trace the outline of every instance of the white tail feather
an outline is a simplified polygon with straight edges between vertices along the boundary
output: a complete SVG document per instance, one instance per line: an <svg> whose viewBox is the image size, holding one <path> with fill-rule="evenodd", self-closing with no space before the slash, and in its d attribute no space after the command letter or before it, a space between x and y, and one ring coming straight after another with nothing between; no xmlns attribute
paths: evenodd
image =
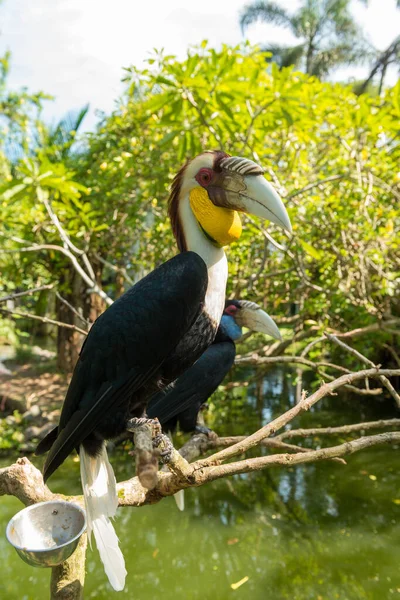
<svg viewBox="0 0 400 600"><path fill-rule="evenodd" d="M185 505L185 503L184 490L181 490L176 493L175 493L173 497L174 497L177 507L180 511L184 511ZM168 431L167 435L171 442L173 443L173 437L170 431L169 433Z"/></svg>
<svg viewBox="0 0 400 600"><path fill-rule="evenodd" d="M99 553L107 576L112 587L117 591L123 590L125 583L126 572L124 558L119 547L118 538L110 519L115 516L118 505L118 501L115 476L107 455L105 444L103 444L101 452L98 456L94 458L88 455L82 445L80 449L80 463L81 477L87 516L87 528L89 543L93 531Z"/></svg>
<svg viewBox="0 0 400 600"><path fill-rule="evenodd" d="M180 511L184 511L185 507L185 501L184 494L184 490L181 490L174 494L174 497L177 507Z"/></svg>

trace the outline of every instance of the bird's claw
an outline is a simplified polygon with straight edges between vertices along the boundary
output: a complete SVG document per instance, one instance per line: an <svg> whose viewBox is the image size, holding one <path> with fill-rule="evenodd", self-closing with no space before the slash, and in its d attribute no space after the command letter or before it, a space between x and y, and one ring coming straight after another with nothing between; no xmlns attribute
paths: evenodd
<svg viewBox="0 0 400 600"><path fill-rule="evenodd" d="M160 424L157 418L154 419L146 417L134 417L129 420L126 425L126 430L130 432L134 432L141 427L148 425L152 426L156 431L160 428Z"/></svg>
<svg viewBox="0 0 400 600"><path fill-rule="evenodd" d="M214 433L212 430L204 425L198 424L196 424L196 426L194 430L195 434L203 434L209 437L210 437L210 435Z"/></svg>
<svg viewBox="0 0 400 600"><path fill-rule="evenodd" d="M166 464L170 462L174 448L172 443L168 437L164 434L160 433L160 434L156 435L153 441L153 447L159 451L159 455L163 463Z"/></svg>

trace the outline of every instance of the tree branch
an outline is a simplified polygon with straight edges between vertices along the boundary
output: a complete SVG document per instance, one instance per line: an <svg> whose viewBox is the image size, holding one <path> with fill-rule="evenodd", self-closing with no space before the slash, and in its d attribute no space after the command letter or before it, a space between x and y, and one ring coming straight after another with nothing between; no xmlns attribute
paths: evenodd
<svg viewBox="0 0 400 600"><path fill-rule="evenodd" d="M346 384L350 384L355 381L369 377L374 378L378 378L382 375L391 376L396 375L400 375L400 369L386 370L380 370L375 368L344 375L331 382L323 384L319 389L308 398L304 396L298 404L288 411L260 429L243 441L237 443L231 447L223 450L202 461L202 466L208 466L212 464L219 464L219 462L245 452L249 449L259 444L260 441L272 435L278 430L288 423L300 413L310 409L314 404L324 397Z"/></svg>
<svg viewBox="0 0 400 600"><path fill-rule="evenodd" d="M95 282L95 274L91 264L85 252L74 245L66 232L63 228L57 216L52 209L50 202L48 200L47 194L39 186L38 191L38 197L43 203L49 215L51 220L59 233L61 239L64 243L64 245L68 248L74 253L81 256L86 268L88 274L91 279Z"/></svg>
<svg viewBox="0 0 400 600"><path fill-rule="evenodd" d="M12 309L7 309L0 307L0 312L3 313L31 319L41 321L41 322L50 324L65 328L72 329L86 336L88 335L88 331L86 331L72 324L65 323L48 318L49 317L35 315L30 313L23 312Z"/></svg>
<svg viewBox="0 0 400 600"><path fill-rule="evenodd" d="M64 298L58 293L60 292L56 292L56 296L60 301L61 302L70 309L72 313L88 327L90 323L80 314L78 310L74 307Z"/></svg>
<svg viewBox="0 0 400 600"><path fill-rule="evenodd" d="M346 456L367 448L383 444L396 444L400 443L400 432L387 432L377 435L359 438L359 439L347 442L337 446L315 450L305 453L272 455L245 460L216 466L204 467L199 468L202 477L206 478L208 482L225 476L256 471L275 466L286 466L291 467L295 465L302 464Z"/></svg>
<svg viewBox="0 0 400 600"><path fill-rule="evenodd" d="M373 362L356 350L337 338L336 336L326 333L325 335L328 339L349 352L358 358L362 362L367 365L377 368L377 367ZM398 408L400 408L400 397L386 376L382 375L379 379L389 392L394 399L396 403Z"/></svg>
<svg viewBox="0 0 400 600"><path fill-rule="evenodd" d="M357 432L367 431L373 429L383 429L389 427L400 427L400 419L390 419L386 420L383 420L332 427L318 428L300 429L288 430L273 438L275 440L291 439L295 437L307 437L325 435L330 435L349 434Z"/></svg>
<svg viewBox="0 0 400 600"><path fill-rule="evenodd" d="M30 295L36 292L42 291L45 290L49 290L53 288L55 284L49 284L45 285L34 288L20 292L13 293L6 296L1 297L0 300L0 304L4 302L28 295Z"/></svg>
<svg viewBox="0 0 400 600"><path fill-rule="evenodd" d="M51 250L62 253L70 260L75 269L91 290L92 292L98 294L109 306L114 302L98 285L95 280L90 278L89 276L79 263L75 255L70 252L67 248L54 244L34 244L28 247L24 247L14 250L4 249L0 249L0 253L37 252L41 250Z"/></svg>

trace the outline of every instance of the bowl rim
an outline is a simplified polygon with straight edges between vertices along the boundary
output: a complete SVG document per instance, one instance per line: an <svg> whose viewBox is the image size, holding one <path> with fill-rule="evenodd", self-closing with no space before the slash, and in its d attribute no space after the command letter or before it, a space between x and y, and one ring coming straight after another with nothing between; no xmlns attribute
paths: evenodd
<svg viewBox="0 0 400 600"><path fill-rule="evenodd" d="M7 525L6 532L6 537L9 543L16 549L25 552L46 553L55 551L69 545L81 537L86 530L87 526L85 510L80 506L74 502L70 502L62 500L49 500L51 501L38 502L28 506L17 512L10 520ZM15 518L23 512L29 512L39 505L44 505L47 504L57 504L70 505L79 510L83 517L83 525L80 532L68 541L55 547L46 549L40 549L28 548L25 546L20 546L14 543L10 538L9 531L13 525Z"/></svg>

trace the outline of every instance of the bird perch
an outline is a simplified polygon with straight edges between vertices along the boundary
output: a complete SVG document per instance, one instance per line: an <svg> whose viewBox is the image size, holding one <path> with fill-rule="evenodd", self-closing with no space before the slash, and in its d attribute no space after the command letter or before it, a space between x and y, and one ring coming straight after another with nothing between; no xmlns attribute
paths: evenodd
<svg viewBox="0 0 400 600"><path fill-rule="evenodd" d="M150 489L143 486L137 476L118 484L119 505L139 507L148 504L153 504L187 487L198 487L212 481L231 475L275 467L289 467L326 460L341 459L356 452L379 445L400 443L400 431L386 431L393 427L399 427L400 419L354 424L341 427L286 430L274 437L270 437L289 423L299 414L347 383L368 377L375 378L400 376L400 369L391 370L374 368L344 375L322 386L313 394L307 398L305 392L300 403L251 435L226 438L201 434L195 435L178 451L172 447L167 465L169 471L156 471L155 485ZM0 495L13 495L26 505L56 499L63 499L83 505L83 496L70 497L52 493L43 480L42 473L26 458L20 458L13 465L0 469ZM85 560L87 541L84 535L75 553L63 564L52 569L51 582L51 600L80 600L83 596L85 569ZM319 449L302 448L282 441L296 437L310 437L339 434L356 434L374 429L387 429L382 433L364 436L336 445ZM226 460L244 453L255 445L270 449L278 449L285 452L252 458L245 458L224 464ZM208 451L222 447L222 450L204 459L191 462ZM148 430L144 436L149 439Z"/></svg>

